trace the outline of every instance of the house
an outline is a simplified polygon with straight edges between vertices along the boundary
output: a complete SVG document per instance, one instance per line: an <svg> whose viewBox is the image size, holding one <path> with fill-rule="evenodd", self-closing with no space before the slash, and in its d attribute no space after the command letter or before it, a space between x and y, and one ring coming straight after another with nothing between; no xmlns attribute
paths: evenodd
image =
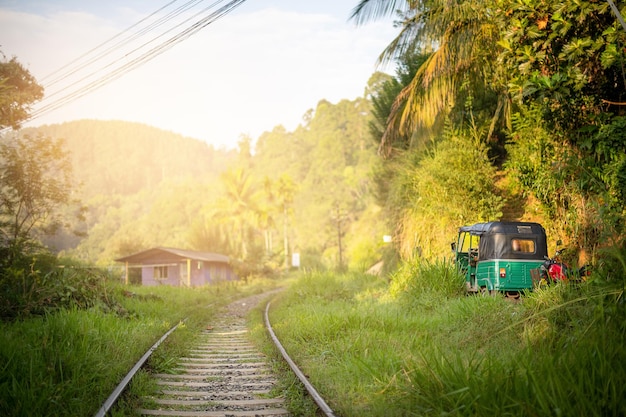
<svg viewBox="0 0 626 417"><path fill-rule="evenodd" d="M141 268L141 284L146 286L165 285L193 287L213 283L237 279L232 269L227 256L219 254L162 247L156 247L115 260L125 264L125 283L129 283L129 268Z"/></svg>

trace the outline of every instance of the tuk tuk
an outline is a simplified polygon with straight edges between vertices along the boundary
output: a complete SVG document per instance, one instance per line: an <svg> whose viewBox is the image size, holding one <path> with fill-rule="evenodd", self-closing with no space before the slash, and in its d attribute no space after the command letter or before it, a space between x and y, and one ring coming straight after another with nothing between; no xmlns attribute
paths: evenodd
<svg viewBox="0 0 626 417"><path fill-rule="evenodd" d="M539 223L525 222L489 222L460 227L457 241L451 245L454 252L457 269L464 275L467 289L469 293L486 292L492 293L503 292L509 296L517 296L521 292L533 289L533 273L538 270L548 255L546 234L544 229Z"/></svg>

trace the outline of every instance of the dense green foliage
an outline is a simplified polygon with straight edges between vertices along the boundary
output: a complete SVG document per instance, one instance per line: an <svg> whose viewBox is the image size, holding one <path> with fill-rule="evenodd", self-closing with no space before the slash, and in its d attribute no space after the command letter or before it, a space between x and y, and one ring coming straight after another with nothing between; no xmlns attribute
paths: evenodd
<svg viewBox="0 0 626 417"><path fill-rule="evenodd" d="M541 118L539 110L535 109L516 116L513 121L515 140L508 145L509 159L506 166L522 188L536 197L547 215L546 222L552 220L552 229L558 231L560 236L571 239L573 248L595 252L599 247L620 244L624 237L625 181L626 146L620 130L615 128L615 124L623 123L622 117L616 117L611 124L602 126L600 132L590 134L588 141L597 143L602 149L602 157L596 157L585 148L580 149L554 136Z"/></svg>
<svg viewBox="0 0 626 417"><path fill-rule="evenodd" d="M490 163L486 148L483 144L473 141L461 132L451 132L421 155L412 154L396 173L386 205L395 215L391 218L395 228L401 254L407 258L418 255L430 258L441 256L448 250L450 237L454 235L459 225L480 221L487 221L500 217L503 204L495 185L496 170Z"/></svg>
<svg viewBox="0 0 626 417"><path fill-rule="evenodd" d="M0 320L24 319L33 316L40 316L64 309L71 308L90 308L97 305L106 308L116 308L108 297L105 283L107 275L102 271L94 268L77 265L71 261L65 264L60 264L56 257L50 254L43 252L30 257L24 256L8 265L3 265L0 277Z"/></svg>
<svg viewBox="0 0 626 417"><path fill-rule="evenodd" d="M357 242L365 242L366 247L376 247L377 242L381 242L383 233L380 226L369 224L369 234L351 242L351 229L359 228L359 222L372 205L370 171L375 159L375 148L367 134L370 106L369 102L361 97L353 101L343 100L334 105L325 100L320 101L315 110L310 112L305 119L305 123L292 132L286 132L280 127L259 137L250 170L257 176L275 181L285 174L295 186L292 203L286 208L289 219L289 252L302 252L303 267L344 267L359 259L359 254L355 253ZM374 263L374 258L369 260L370 265Z"/></svg>
<svg viewBox="0 0 626 417"><path fill-rule="evenodd" d="M339 416L438 416L442 415L477 416L577 415L618 416L626 412L625 367L626 310L623 302L626 269L617 269L610 284L601 280L578 287L560 285L536 292L515 303L500 297L481 296L459 297L464 284L450 263L421 262L405 268L394 275L390 286L383 280L368 275L315 273L305 275L272 304L271 319L275 330L289 352Z"/></svg>
<svg viewBox="0 0 626 417"><path fill-rule="evenodd" d="M0 319L13 319L58 309L76 306L84 308L92 306L92 298L101 291L100 278L87 270L63 269L56 259L41 244L42 237L60 230L66 224L67 218L57 207L71 208L71 168L61 141L40 135L36 137L4 137L0 144Z"/></svg>
<svg viewBox="0 0 626 417"><path fill-rule="evenodd" d="M37 83L35 79L25 67L14 57L8 60L0 50L0 129L9 128L18 129L23 122L30 117L30 105L39 100L43 97L43 87Z"/></svg>
<svg viewBox="0 0 626 417"><path fill-rule="evenodd" d="M61 141L40 135L36 137L26 136L20 139L7 137L0 142L0 250L3 260L3 266L11 265L13 261L36 250L41 236L55 232L64 224L63 219L56 207L69 206L71 191L71 169L66 152Z"/></svg>
<svg viewBox="0 0 626 417"><path fill-rule="evenodd" d="M546 223L550 235L563 240L586 260L597 258L599 247L620 244L624 239L624 170L623 105L626 88L625 54L626 34L607 3L591 1L561 2L492 0L448 2L444 1L418 2L362 0L352 15L357 22L364 22L399 10L399 35L383 53L383 60L396 60L401 63L396 78L384 82L372 93L377 116L388 116L384 129L375 129L385 161L377 176L379 201L396 229L397 248L404 259L413 256L411 249L423 239L433 239L438 250L426 254L443 255L444 238L433 235L428 217L424 221L410 211L413 207L433 204L432 195L449 196L437 189L438 180L447 185L444 178L436 176L432 188L414 193L406 185L419 170L431 168L428 156L444 141L455 147L459 138L477 150L486 149L492 165L499 170L506 188L496 189L488 183L497 179L493 172L483 171L484 154L462 168L457 165L458 155L450 154L445 163L449 170L446 174L467 197L465 204L454 198L444 198L437 209L445 225L502 219L505 205L515 215L507 220L530 219ZM481 199L491 210L487 212L473 208ZM486 189L477 188L468 178L488 184ZM624 2L616 2L623 14ZM457 215L465 208L469 215ZM456 135L445 134L452 128Z"/></svg>

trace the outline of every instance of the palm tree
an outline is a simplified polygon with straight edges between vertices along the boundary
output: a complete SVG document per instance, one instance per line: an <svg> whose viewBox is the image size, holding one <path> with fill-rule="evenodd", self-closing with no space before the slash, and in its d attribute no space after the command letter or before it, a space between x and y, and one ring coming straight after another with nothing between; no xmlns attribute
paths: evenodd
<svg viewBox="0 0 626 417"><path fill-rule="evenodd" d="M508 101L506 97L506 83L502 81L494 58L499 34L496 9L490 1L478 0L362 0L353 10L351 17L358 24L397 13L402 20L396 24L401 27L400 33L380 55L379 63L385 63L421 51L432 52L420 67L411 81L400 93L394 103L381 143L382 154L388 154L391 144L395 142L398 135L408 135L418 127L429 127L434 125L435 121L454 105L461 85L469 80L471 85L503 92L498 100L489 136L495 127L495 121Z"/></svg>
<svg viewBox="0 0 626 417"><path fill-rule="evenodd" d="M283 240L285 260L285 268L288 268L289 264L289 240L288 236L289 224L289 219L292 213L293 208L292 207L297 189L297 185L288 174L283 174L278 178L277 185L277 198L282 212L283 222Z"/></svg>
<svg viewBox="0 0 626 417"><path fill-rule="evenodd" d="M246 259L248 252L247 247L249 230L254 224L259 215L260 210L258 205L259 193L254 187L253 178L242 168L227 171L222 175L222 180L225 190L225 196L220 210L222 219L227 219L232 226L234 234L239 241L241 250L240 254L242 259Z"/></svg>
<svg viewBox="0 0 626 417"><path fill-rule="evenodd" d="M276 226L276 221L272 213L275 213L276 217L282 216L282 227L284 260L284 266L287 270L290 264L289 237L289 219L293 213L293 202L297 189L297 185L289 174L284 173L274 181L266 177L264 183L265 194L268 201L268 206L262 219L268 232L271 226ZM266 239L266 250L271 253L271 247L267 247L271 242L271 233Z"/></svg>

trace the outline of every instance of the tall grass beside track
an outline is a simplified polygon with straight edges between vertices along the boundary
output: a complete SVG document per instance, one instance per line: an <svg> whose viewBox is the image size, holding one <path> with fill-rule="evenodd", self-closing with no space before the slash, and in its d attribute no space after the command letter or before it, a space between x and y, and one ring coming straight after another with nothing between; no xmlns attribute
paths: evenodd
<svg viewBox="0 0 626 417"><path fill-rule="evenodd" d="M362 274L335 275L328 273L305 274L272 304L270 317L276 332L288 351L340 416L425 416L434 415L485 416L626 416L626 305L624 299L625 268L607 282L599 276L593 282L580 286L558 285L526 295L516 303L497 297L463 296L463 280L456 275L452 266L446 262L423 263L404 266L390 281Z"/></svg>
<svg viewBox="0 0 626 417"><path fill-rule="evenodd" d="M132 366L166 331L184 319L189 318L155 352L147 365L157 372L165 372L173 365L172 358L188 347L200 328L206 326L220 307L237 298L267 289L276 284L258 281L227 283L195 289L167 287L126 287L106 284L108 303L94 302L91 308L65 308L53 311L38 317L24 318L9 322L0 322L0 416L92 416ZM141 385L147 382L140 375L131 387L131 394L126 396L112 415L130 415L134 407L133 398L141 393Z"/></svg>

